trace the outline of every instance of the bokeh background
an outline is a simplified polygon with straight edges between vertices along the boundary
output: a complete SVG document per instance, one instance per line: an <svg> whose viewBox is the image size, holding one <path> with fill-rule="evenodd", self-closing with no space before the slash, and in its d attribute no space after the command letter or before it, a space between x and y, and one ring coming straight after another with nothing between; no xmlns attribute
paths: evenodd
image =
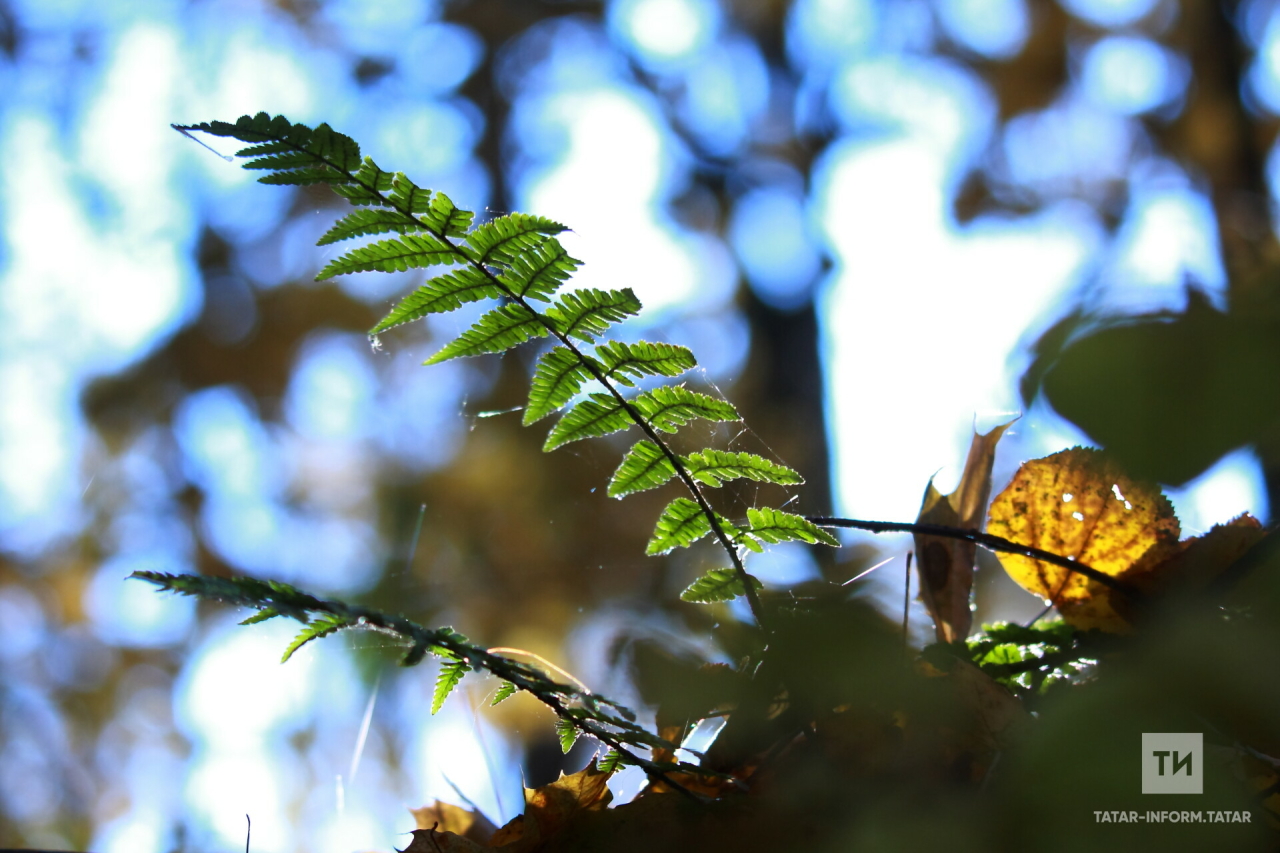
<svg viewBox="0 0 1280 853"><path fill-rule="evenodd" d="M369 636L338 635L278 665L290 625L235 626L244 613L158 595L126 575L137 569L271 577L456 628L486 644L535 650L600 690L642 705L629 673L656 646L718 660L717 629L743 617L736 608L690 608L675 599L711 554L642 557L662 497L609 501L602 492L621 445L603 440L541 455L542 432L518 426L534 352L419 367L463 321L429 321L370 340L363 333L419 277L379 274L313 282L331 252L313 246L341 208L321 192L268 186L168 127L264 110L351 133L376 160L487 215L523 209L567 222L582 286L633 287L648 307L636 329L695 349L703 381L740 406L746 428L700 436L784 460L808 477L790 509L909 521L932 474L944 491L956 480L970 434L1022 413L997 462L997 489L1020 461L1086 440L1040 402L1025 410L1017 389L1036 339L1067 311L1180 311L1192 286L1221 308L1276 263L1273 211L1280 178L1272 141L1280 102L1280 12L1271 0L719 0L574 1L0 0L0 629L0 845L129 852L238 849L250 814L256 853L402 848L412 807L434 797L476 804L499 824L520 811L520 789L582 765L590 749L560 758L548 714L520 699L484 710L492 685L476 678L435 718L427 714L433 671L396 669L396 650ZM839 553L780 546L753 565L770 587L840 583L883 560L867 591L900 605L907 540L851 537ZM1280 480L1266 452L1242 448L1172 495L1189 534L1247 509L1265 519ZM979 617L1034 615L1040 604L983 571ZM780 496L741 487L739 505Z"/></svg>

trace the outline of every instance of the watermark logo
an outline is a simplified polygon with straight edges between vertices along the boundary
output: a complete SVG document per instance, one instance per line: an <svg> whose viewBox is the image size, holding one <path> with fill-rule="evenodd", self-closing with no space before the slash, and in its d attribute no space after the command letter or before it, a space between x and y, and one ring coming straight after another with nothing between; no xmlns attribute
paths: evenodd
<svg viewBox="0 0 1280 853"><path fill-rule="evenodd" d="M1142 794L1203 794L1203 733L1142 733Z"/></svg>

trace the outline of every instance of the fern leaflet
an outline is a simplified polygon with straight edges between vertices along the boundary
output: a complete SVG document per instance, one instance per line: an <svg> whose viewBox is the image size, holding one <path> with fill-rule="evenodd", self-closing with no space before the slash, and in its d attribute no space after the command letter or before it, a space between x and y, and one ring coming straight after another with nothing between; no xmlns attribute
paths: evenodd
<svg viewBox="0 0 1280 853"><path fill-rule="evenodd" d="M566 754L570 752L577 740L580 733L573 720L561 717L556 720L555 727L562 753Z"/></svg>
<svg viewBox="0 0 1280 853"><path fill-rule="evenodd" d="M543 418L564 405L578 392L589 373L578 355L564 346L558 346L541 356L532 379L529 397L522 423L529 425Z"/></svg>
<svg viewBox="0 0 1280 853"><path fill-rule="evenodd" d="M431 708L431 714L435 715L442 707L448 696L460 682L465 674L471 668L461 660L454 659L445 661L442 665L436 681Z"/></svg>
<svg viewBox="0 0 1280 853"><path fill-rule="evenodd" d="M541 318L521 303L511 303L494 309L484 315L469 329L430 358L424 364L436 364L452 358L504 351L533 338L546 336L549 332Z"/></svg>
<svg viewBox="0 0 1280 853"><path fill-rule="evenodd" d="M341 219L333 226L317 241L317 245L328 245L352 238L390 232L402 234L426 229L420 225L416 225L402 214L395 210L362 208L353 211Z"/></svg>
<svg viewBox="0 0 1280 853"><path fill-rule="evenodd" d="M385 240L352 250L326 265L315 278L321 280L338 275L369 271L400 272L413 268L421 268L438 265L455 264L462 260L455 249L428 232L414 234L406 234L398 238Z"/></svg>
<svg viewBox="0 0 1280 853"><path fill-rule="evenodd" d="M609 497L620 498L631 494L660 486L676 476L675 468L659 446L648 440L640 440L630 449L611 478L607 492Z"/></svg>
<svg viewBox="0 0 1280 853"><path fill-rule="evenodd" d="M792 469L754 454L743 452L730 452L706 449L684 457L685 466L692 477L711 487L720 487L724 482L736 479L747 479L784 485L798 485L804 482L802 477Z"/></svg>
<svg viewBox="0 0 1280 853"><path fill-rule="evenodd" d="M286 649L281 659L281 663L287 662L296 651L308 642L326 636L350 625L350 621L344 617L330 614L326 614L317 617L306 624Z"/></svg>
<svg viewBox="0 0 1280 853"><path fill-rule="evenodd" d="M688 602L708 603L731 600L745 594L745 586L738 572L731 568L722 568L709 571L695 581L680 594L681 599ZM748 574L748 578L754 589L761 589L764 585L756 578Z"/></svg>
<svg viewBox="0 0 1280 853"><path fill-rule="evenodd" d="M491 706L495 706L504 701L515 693L517 689L516 685L508 681L504 681L497 690L491 702Z"/></svg>
<svg viewBox="0 0 1280 853"><path fill-rule="evenodd" d="M651 425L659 431L673 433L681 426L696 418L700 418L710 421L737 421L741 419L735 408L729 403L686 388L682 385L674 386L661 386L635 398L634 405Z"/></svg>
<svg viewBox="0 0 1280 853"><path fill-rule="evenodd" d="M661 375L674 377L696 366L696 360L691 351L684 347L670 344L641 341L631 344L610 340L596 348L596 355L603 366L608 377L628 386L633 384L628 377L641 377L647 375Z"/></svg>
<svg viewBox="0 0 1280 853"><path fill-rule="evenodd" d="M817 526L803 517L768 507L747 509L748 525L745 532L752 536L769 543L777 543L787 541L801 541L811 544L823 544L839 548L839 541L827 531Z"/></svg>
<svg viewBox="0 0 1280 853"><path fill-rule="evenodd" d="M582 263L570 256L557 240L549 238L541 244L533 247L510 261L497 278L515 295L545 301L564 283Z"/></svg>
<svg viewBox="0 0 1280 853"><path fill-rule="evenodd" d="M513 213L495 219L476 228L466 235L466 249L469 257L476 263L488 265L509 265L532 249L546 243L549 236L566 231L566 227L547 218L520 213Z"/></svg>
<svg viewBox="0 0 1280 853"><path fill-rule="evenodd" d="M473 219L473 212L457 208L445 193L436 192L431 200L423 220L431 230L446 237L465 237Z"/></svg>
<svg viewBox="0 0 1280 853"><path fill-rule="evenodd" d="M563 415L549 434L544 444L543 451L551 451L565 444L587 438L605 435L623 430L635 424L632 417L620 401L611 395L599 392L590 394L589 399L580 402Z"/></svg>
<svg viewBox="0 0 1280 853"><path fill-rule="evenodd" d="M388 329L420 318L433 313L446 313L458 309L463 304L490 298L499 298L505 294L489 277L471 267L464 267L431 279L404 298L401 302L369 331L370 336Z"/></svg>
<svg viewBox="0 0 1280 853"><path fill-rule="evenodd" d="M557 303L547 309L546 314L554 322L557 332L567 337L574 337L587 342L592 342L612 324L639 313L641 304L630 287L619 290L604 291L595 289L585 289L564 294Z"/></svg>
<svg viewBox="0 0 1280 853"><path fill-rule="evenodd" d="M667 505L659 519L646 550L647 555L665 554L678 547L688 547L711 532L711 525L707 516L698 504L686 498L677 498ZM728 520L717 515L716 517L723 532L731 538L740 533Z"/></svg>

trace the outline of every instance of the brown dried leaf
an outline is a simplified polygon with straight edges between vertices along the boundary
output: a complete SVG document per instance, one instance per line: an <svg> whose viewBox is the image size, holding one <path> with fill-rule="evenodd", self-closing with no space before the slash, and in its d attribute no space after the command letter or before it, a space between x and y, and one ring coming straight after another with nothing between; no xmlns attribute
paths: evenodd
<svg viewBox="0 0 1280 853"><path fill-rule="evenodd" d="M922 599L934 621L938 641L947 643L962 641L969 635L972 619L970 605L976 549L975 543L962 540L916 534L914 539ZM917 522L976 530L981 528L991 488L991 474L996 446L1004 433L1014 421L993 428L988 434L974 434L959 485L954 492L944 496L929 481Z"/></svg>

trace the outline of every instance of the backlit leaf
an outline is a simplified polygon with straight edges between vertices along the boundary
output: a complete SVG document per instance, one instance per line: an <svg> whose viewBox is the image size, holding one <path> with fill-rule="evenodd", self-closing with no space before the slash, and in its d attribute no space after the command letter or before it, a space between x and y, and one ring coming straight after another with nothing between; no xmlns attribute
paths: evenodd
<svg viewBox="0 0 1280 853"><path fill-rule="evenodd" d="M747 509L748 524L745 533L769 543L777 543L787 541L801 541L811 544L823 544L839 548L839 541L831 534L800 516L768 507Z"/></svg>
<svg viewBox="0 0 1280 853"><path fill-rule="evenodd" d="M731 600L745 594L745 587L738 572L734 568L713 569L695 581L681 593L680 598L685 601L706 603ZM754 589L762 589L762 583L753 576L747 575Z"/></svg>
<svg viewBox="0 0 1280 853"><path fill-rule="evenodd" d="M617 499L630 494L660 486L675 476L675 469L670 460L657 445L648 440L640 440L630 449L613 475L608 486L608 495Z"/></svg>

